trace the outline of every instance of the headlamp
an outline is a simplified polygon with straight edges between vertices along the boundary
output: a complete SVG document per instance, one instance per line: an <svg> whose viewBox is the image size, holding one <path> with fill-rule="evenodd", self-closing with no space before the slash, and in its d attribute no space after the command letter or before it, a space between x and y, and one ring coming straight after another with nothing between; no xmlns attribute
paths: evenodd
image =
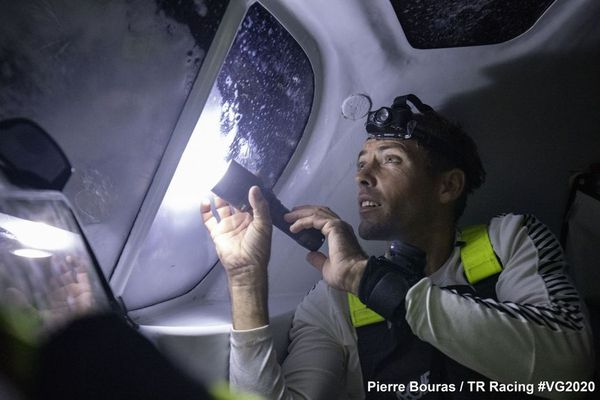
<svg viewBox="0 0 600 400"><path fill-rule="evenodd" d="M415 138L419 140L427 140L427 135L424 131L419 130L412 111L407 101L411 103L421 113L434 110L429 106L424 104L413 94L408 95L396 97L391 107L383 107L375 111L369 112L367 117L366 128L369 138L382 139L389 138L408 139Z"/></svg>

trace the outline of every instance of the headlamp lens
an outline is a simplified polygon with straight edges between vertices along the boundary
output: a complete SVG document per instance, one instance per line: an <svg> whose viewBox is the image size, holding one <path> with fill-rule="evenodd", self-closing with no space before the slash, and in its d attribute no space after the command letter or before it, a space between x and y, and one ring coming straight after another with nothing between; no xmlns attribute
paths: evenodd
<svg viewBox="0 0 600 400"><path fill-rule="evenodd" d="M378 124L384 124L388 121L390 117L390 113L388 109L386 108L382 108L377 111L376 112L374 116L374 122Z"/></svg>

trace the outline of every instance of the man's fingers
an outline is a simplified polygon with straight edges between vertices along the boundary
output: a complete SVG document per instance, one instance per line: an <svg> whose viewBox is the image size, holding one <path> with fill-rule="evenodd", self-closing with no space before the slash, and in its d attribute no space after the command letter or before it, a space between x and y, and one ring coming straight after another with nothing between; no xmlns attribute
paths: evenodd
<svg viewBox="0 0 600 400"><path fill-rule="evenodd" d="M294 207L292 211L284 215L285 222L292 223L301 218L311 217L312 215L319 216L328 218L339 219L339 216L327 207L308 205L302 206Z"/></svg>
<svg viewBox="0 0 600 400"><path fill-rule="evenodd" d="M262 193L261 189L257 186L252 186L249 192L249 203L253 210L253 216L256 221L262 224L271 224L271 218L269 209L269 205Z"/></svg>
<svg viewBox="0 0 600 400"><path fill-rule="evenodd" d="M296 206L292 208L292 212L297 211L299 211L309 209L315 209L321 207L317 205L299 205L301 206Z"/></svg>
<svg viewBox="0 0 600 400"><path fill-rule="evenodd" d="M301 207L296 207L290 212L284 215L284 219L291 224L290 231L296 233L304 229L314 228L322 231L323 227L330 221L339 220L339 216L328 208L319 206L299 206ZM324 231L323 234L327 234Z"/></svg>
<svg viewBox="0 0 600 400"><path fill-rule="evenodd" d="M326 236L328 236L332 229L345 223L334 214L326 212L325 213L317 212L318 213L310 214L305 217L295 220L290 227L291 233L296 233L306 229L314 228L321 231Z"/></svg>
<svg viewBox="0 0 600 400"><path fill-rule="evenodd" d="M307 261L321 272L323 271L323 267L326 261L327 261L327 257L322 253L320 252L316 252L312 251L314 252L309 252L306 257Z"/></svg>
<svg viewBox="0 0 600 400"><path fill-rule="evenodd" d="M203 200L200 208L203 222L209 231L212 232L215 228L218 222L214 216L211 209L211 205L209 201Z"/></svg>
<svg viewBox="0 0 600 400"><path fill-rule="evenodd" d="M226 201L219 197L215 195L214 198L214 204L215 210L219 217L219 221L231 215L232 214L232 210L230 206Z"/></svg>
<svg viewBox="0 0 600 400"><path fill-rule="evenodd" d="M228 203L224 200L218 196L214 195L214 200L215 208L218 208L226 206Z"/></svg>
<svg viewBox="0 0 600 400"><path fill-rule="evenodd" d="M320 230L323 228L329 219L325 218L321 218L314 216L303 218L297 220L290 226L290 230L292 233L296 233L306 229L314 228Z"/></svg>
<svg viewBox="0 0 600 400"><path fill-rule="evenodd" d="M245 213L240 214L234 213L232 209L227 202L215 196L215 211L219 218L217 219L213 213L210 202L203 200L201 203L201 212L203 221L206 227L211 234L211 235L235 229L237 225L247 217Z"/></svg>
<svg viewBox="0 0 600 400"><path fill-rule="evenodd" d="M209 199L205 199L202 199L200 206L201 213L203 214L206 212L210 212L211 206Z"/></svg>
<svg viewBox="0 0 600 400"><path fill-rule="evenodd" d="M216 207L216 211L218 215L220 220L222 220L232 215L233 213L232 208L229 204L225 203L225 204L219 207Z"/></svg>

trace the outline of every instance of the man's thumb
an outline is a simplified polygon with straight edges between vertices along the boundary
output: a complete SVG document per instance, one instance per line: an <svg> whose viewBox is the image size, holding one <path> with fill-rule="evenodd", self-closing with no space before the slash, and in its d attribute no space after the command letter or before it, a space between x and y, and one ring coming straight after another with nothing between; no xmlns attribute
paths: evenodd
<svg viewBox="0 0 600 400"><path fill-rule="evenodd" d="M258 186L254 186L250 188L249 195L249 203L253 210L253 215L256 220L262 223L267 223L269 226L271 223L271 219L269 209L269 205L267 201L264 197L261 190Z"/></svg>

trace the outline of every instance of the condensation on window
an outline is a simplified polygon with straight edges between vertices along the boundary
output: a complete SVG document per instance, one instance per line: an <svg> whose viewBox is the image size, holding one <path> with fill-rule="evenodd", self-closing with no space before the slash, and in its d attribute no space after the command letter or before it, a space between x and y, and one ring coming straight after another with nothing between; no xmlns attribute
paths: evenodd
<svg viewBox="0 0 600 400"><path fill-rule="evenodd" d="M255 4L250 9L244 20L230 52L217 79L217 87L223 99L222 105L221 132L236 132L230 147L230 157L236 160L261 177L266 184L270 186L274 184L288 162L298 143L307 121L312 104L314 88L314 79L310 62L301 48L285 29L261 5Z"/></svg>
<svg viewBox="0 0 600 400"><path fill-rule="evenodd" d="M411 46L422 49L480 45L500 43L511 39L523 33L533 25L554 0L451 0L441 2L437 0L391 0L397 16Z"/></svg>
<svg viewBox="0 0 600 400"><path fill-rule="evenodd" d="M178 22L187 26L197 46L202 52L203 57L205 54L205 49L208 49L219 26L229 2L225 0L155 0L159 11ZM201 61L200 58L195 58L192 62L197 63ZM170 30L174 29L173 24L166 27ZM187 56L193 56L191 50Z"/></svg>
<svg viewBox="0 0 600 400"><path fill-rule="evenodd" d="M125 302L130 309L139 308L181 295L199 283L216 263L217 259L211 239L202 225L198 209L200 201L216 183L227 160L234 159L261 178L266 186L272 187L277 181L299 143L311 110L314 92L314 75L309 60L300 46L278 21L256 2L251 6L242 22L180 161L138 258L124 295Z"/></svg>

